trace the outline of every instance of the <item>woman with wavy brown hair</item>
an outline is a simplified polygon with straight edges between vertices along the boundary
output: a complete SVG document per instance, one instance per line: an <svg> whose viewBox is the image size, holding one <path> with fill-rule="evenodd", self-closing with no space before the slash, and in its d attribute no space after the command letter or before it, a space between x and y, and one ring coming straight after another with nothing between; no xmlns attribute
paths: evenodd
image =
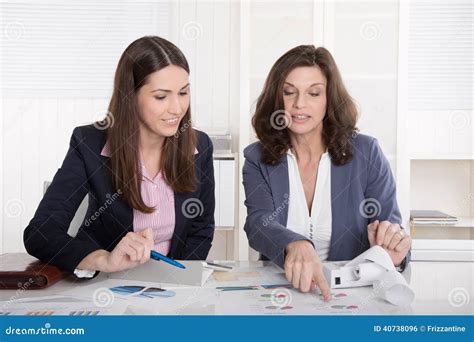
<svg viewBox="0 0 474 342"><path fill-rule="evenodd" d="M132 42L123 53L116 69L114 87L105 122L75 128L70 143L70 148L65 159L40 203L36 213L24 232L24 243L28 252L44 262L55 265L81 277L91 277L99 271L114 272L132 268L149 260L151 249L175 259L205 259L210 249L214 231L214 189L212 143L206 134L192 128L190 102L189 66L183 53L171 42L157 36L147 36ZM68 236L68 228L76 211L87 194L89 199L87 214L76 236Z"/></svg>
<svg viewBox="0 0 474 342"><path fill-rule="evenodd" d="M402 270L409 261L411 238L401 226L401 216L397 205L395 183L389 164L375 138L357 133L357 108L346 90L334 59L326 48L302 45L290 50L278 59L270 71L261 94L258 99L252 122L259 141L248 146L244 151L243 182L246 194L247 218L244 227L251 247L260 252L262 259L269 259L284 268L287 279L304 293L319 287L325 299L330 300L330 291L323 274L321 262L327 260L350 260L374 245L380 245L389 253L395 266Z"/></svg>

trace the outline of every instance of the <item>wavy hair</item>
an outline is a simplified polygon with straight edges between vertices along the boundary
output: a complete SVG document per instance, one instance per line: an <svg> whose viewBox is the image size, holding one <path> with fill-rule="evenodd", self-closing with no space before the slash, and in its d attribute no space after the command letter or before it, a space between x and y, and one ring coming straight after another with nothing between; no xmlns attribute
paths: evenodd
<svg viewBox="0 0 474 342"><path fill-rule="evenodd" d="M283 91L284 83L289 73L297 67L318 66L327 79L326 92L327 102L326 111L323 121L322 137L334 164L342 165L352 160L352 137L357 131L356 124L358 115L356 106L345 87L334 59L328 50L322 47L316 48L312 45L300 45L290 50L278 59L272 67L266 79L263 90L258 98L254 115L252 119L252 124L263 147L262 156L262 162L273 165L278 163L291 147L290 135L288 127L279 127L271 122L278 113L284 112Z"/></svg>

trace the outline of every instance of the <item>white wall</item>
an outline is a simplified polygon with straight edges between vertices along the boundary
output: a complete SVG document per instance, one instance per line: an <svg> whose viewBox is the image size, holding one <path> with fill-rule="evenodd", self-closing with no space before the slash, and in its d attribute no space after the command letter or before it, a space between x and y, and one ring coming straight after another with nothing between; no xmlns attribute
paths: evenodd
<svg viewBox="0 0 474 342"><path fill-rule="evenodd" d="M191 66L192 107L195 124L206 131L226 130L232 133L234 140L234 150L241 149L254 140L254 134L249 125L254 104L270 67L279 56L289 49L300 44L324 45L331 49L340 67L349 90L359 104L362 113L360 123L362 132L377 136L389 157L394 155L395 106L396 60L397 2L371 3L342 3L302 1L254 1L250 2L202 1L183 1L172 2L170 7L171 15L167 32L152 29L158 19L153 16L134 33L136 37L147 34L157 34L169 38L183 50ZM13 91L3 84L2 127L3 144L1 149L3 166L2 187L3 216L0 249L4 252L23 250L22 231L32 217L42 195L42 182L52 178L66 153L71 132L75 126L89 123L98 118L107 108L111 89L88 90L87 94L70 92L43 93L37 97L35 91ZM10 14L8 22L23 23L23 34L20 41L35 41L35 27L28 27L28 11ZM246 236L241 230L245 216L245 208L241 204L235 246L241 258L246 258ZM100 79L112 79L115 66L122 50L132 38L109 47L115 51L110 56L110 64ZM365 39L360 33L366 22L376 22L377 31L374 39ZM102 43L114 33L103 29L100 33ZM53 43L58 29L52 20L52 32L48 35ZM126 16L129 23L140 21L139 13L133 18L133 13ZM77 22L81 16L75 18L77 27L86 26L87 22ZM221 233L220 240L228 240L228 234ZM102 1L103 9L110 5L110 1ZM81 36L69 38L81 40ZM94 85L93 79L87 81Z"/></svg>
<svg viewBox="0 0 474 342"><path fill-rule="evenodd" d="M3 127L2 136L3 140L2 159L3 170L2 189L3 198L2 243L2 252L24 251L22 232L32 218L43 193L43 182L51 179L60 166L68 148L73 127L91 122L95 113L102 110L106 104L105 99L99 98L76 99L72 98L4 98L2 111Z"/></svg>
<svg viewBox="0 0 474 342"><path fill-rule="evenodd" d="M404 3L395 0L379 1L190 1L182 0L169 3L170 14L164 17L163 10L152 9L156 1L142 1L139 6L123 0L120 6L114 6L114 16L105 15L100 32L91 32L91 21L81 21L75 17L74 28L84 27L90 41L95 35L101 44L94 44L90 54L100 52L106 42L112 42L105 67L99 69L101 89L94 89L95 81L93 75L85 74L79 80L90 87L83 87L81 92L68 91L48 92L43 89L24 90L5 83L2 76L0 155L2 160L0 189L2 193L0 204L3 209L1 219L0 252L23 250L22 231L33 215L42 194L42 181L51 179L65 155L73 127L91 122L106 110L112 86L102 86L108 78L112 82L113 72L121 52L132 39L147 34L158 34L170 39L183 50L191 66L192 106L194 120L197 126L207 131L228 131L232 134L234 151L239 153L236 231L230 233L220 232L215 242L233 244L229 249L239 260L248 258L248 247L245 234L242 230L245 214L241 181L242 149L256 139L250 123L255 103L267 74L275 60L289 49L300 44L312 44L328 48L334 56L349 92L356 101L360 110L359 127L362 133L377 137L390 162L398 181L405 180L399 197L405 214L409 207L410 195L415 203L424 203L427 195L420 190L426 185L420 183L416 194L410 194L409 176L410 168L406 161L400 166L400 152L406 128L416 131L409 134L410 143L422 150L424 142L432 148L436 142L424 139L414 139L417 130L423 131L424 117L407 118L418 124L405 126L405 120L400 123L399 88L400 63L399 10ZM23 42L34 42L37 37L34 25L28 25L29 11L14 11L7 16L2 2L3 29L19 29ZM461 158L467 160L474 147L472 119L463 129L469 131L461 137L457 134L450 136L451 152L464 147ZM97 11L106 9L112 5L111 0L81 2L65 2L62 8L94 5ZM59 23L50 21L53 31L47 37L51 42L61 39ZM2 40L2 60L5 60L5 48L10 48L18 42L7 37ZM124 40L118 40L116 32L121 29L128 34ZM418 163L413 170L417 178L424 177ZM4 62L1 71L3 75L8 73L9 64ZM440 121L431 125L437 132L443 126ZM84 39L79 33L69 39ZM47 66L47 50L42 56ZM78 63L91 63L85 58ZM472 196L472 186L466 196ZM464 146L471 141L471 148ZM474 180L470 166L472 185ZM472 165L467 161L462 166ZM474 209L474 200L470 205Z"/></svg>
<svg viewBox="0 0 474 342"><path fill-rule="evenodd" d="M368 1L297 1L287 2L251 1L251 27L250 50L250 66L251 98L253 104L262 89L264 80L272 65L283 53L300 44L311 44L328 48L335 58L345 83L350 93L357 103L361 114L358 125L362 133L376 136L395 170L396 138L397 62L398 46L398 1L382 1L378 2Z"/></svg>
<svg viewBox="0 0 474 342"><path fill-rule="evenodd" d="M232 96L238 88L237 66L238 46L234 44L238 25L238 4L220 1L145 1L139 2L102 0L77 3L73 1L56 2L2 3L2 70L1 123L2 141L0 147L2 166L0 189L2 193L1 206L0 252L24 251L22 233L32 217L42 196L43 181L51 180L67 152L70 137L74 127L91 123L105 115L112 90L113 75L119 58L125 47L135 39L145 35L158 35L170 39L184 50L191 68L192 113L195 125L211 133L213 129L235 131L231 124L238 115L238 97ZM64 90L60 84L67 84Z"/></svg>
<svg viewBox="0 0 474 342"><path fill-rule="evenodd" d="M410 209L430 209L439 210L460 217L459 229L466 228L472 232L474 212L474 145L473 94L474 59L472 46L474 30L472 23L474 12L474 4L468 0L460 0L455 2L445 1L428 2L404 1L400 3L398 115L397 145L399 205L406 219ZM444 247L453 246L452 236L456 235L458 228L453 228L441 243ZM474 242L471 241L471 261L474 254Z"/></svg>

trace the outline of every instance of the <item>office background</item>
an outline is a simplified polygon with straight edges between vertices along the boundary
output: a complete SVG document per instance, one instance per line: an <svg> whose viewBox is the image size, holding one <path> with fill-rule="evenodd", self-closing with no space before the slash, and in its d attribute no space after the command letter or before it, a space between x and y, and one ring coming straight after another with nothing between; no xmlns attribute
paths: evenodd
<svg viewBox="0 0 474 342"><path fill-rule="evenodd" d="M183 50L191 66L192 109L195 126L209 133L229 133L232 137L232 154L215 157L219 224L210 258L244 260L257 257L249 248L243 228L246 214L241 183L242 150L256 138L249 122L269 68L285 51L299 44L312 44L327 47L336 59L346 85L360 111L359 127L362 133L377 137L390 163L397 182L399 203L407 228L411 209L437 209L459 217L459 223L455 227L422 228L412 231L414 260L473 260L474 204L473 43L473 6L471 1L156 1L91 1L22 0L18 1L1 1L1 82L0 199L1 214L0 253L23 251L22 232L32 217L42 196L44 181L51 180L66 153L73 128L101 119L105 115L110 97L114 71L121 53L130 42L143 35L158 35L171 40Z"/></svg>

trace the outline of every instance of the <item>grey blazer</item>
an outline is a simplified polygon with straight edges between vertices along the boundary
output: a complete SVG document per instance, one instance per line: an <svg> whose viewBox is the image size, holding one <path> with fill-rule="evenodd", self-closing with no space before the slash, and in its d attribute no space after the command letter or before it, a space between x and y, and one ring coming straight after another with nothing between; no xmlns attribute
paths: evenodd
<svg viewBox="0 0 474 342"><path fill-rule="evenodd" d="M367 225L374 220L385 220L402 225L401 216L396 199L396 185L388 162L375 138L357 133L352 139L353 157L351 161L341 166L331 165L332 232L330 250L327 260L350 260L369 248ZM262 259L268 259L283 267L286 247L289 243L307 238L287 228L289 198L289 189L288 168L286 155L274 166L261 162L262 148L260 141L245 147L244 154L243 181L246 197L247 216L244 228L247 234L250 246L260 253ZM410 252L402 264L403 269L409 261Z"/></svg>

